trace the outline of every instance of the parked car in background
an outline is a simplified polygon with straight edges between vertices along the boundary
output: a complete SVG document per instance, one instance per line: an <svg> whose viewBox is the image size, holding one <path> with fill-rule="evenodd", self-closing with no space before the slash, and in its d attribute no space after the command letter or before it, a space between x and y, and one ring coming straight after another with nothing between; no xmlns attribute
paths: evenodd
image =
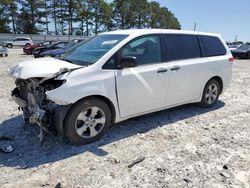
<svg viewBox="0 0 250 188"><path fill-rule="evenodd" d="M4 47L0 46L0 57L6 56L4 57L8 56L8 49Z"/></svg>
<svg viewBox="0 0 250 188"><path fill-rule="evenodd" d="M44 47L49 45L53 43L55 43L55 41L44 41L46 42L35 43L31 45L27 46L24 46L23 48L23 52L28 55L31 55L33 52L33 50L39 47Z"/></svg>
<svg viewBox="0 0 250 188"><path fill-rule="evenodd" d="M228 45L228 46L231 52L232 51L238 49L239 47L240 46L236 45L231 44L233 45Z"/></svg>
<svg viewBox="0 0 250 188"><path fill-rule="evenodd" d="M30 38L24 37L18 37L20 38L16 38L11 41L7 41L3 42L3 44L5 47L12 48L14 46L25 46L32 45L33 43L33 42Z"/></svg>
<svg viewBox="0 0 250 188"><path fill-rule="evenodd" d="M247 43L242 45L237 49L232 51L232 55L236 58L243 58L250 59L250 43Z"/></svg>
<svg viewBox="0 0 250 188"><path fill-rule="evenodd" d="M241 41L235 41L231 43L233 44L231 45L243 45L245 43Z"/></svg>
<svg viewBox="0 0 250 188"><path fill-rule="evenodd" d="M65 51L69 49L79 43L83 41L85 39L76 39L72 40L68 43L62 48L59 48L45 51L40 53L40 57L50 56L51 57L58 57L62 54L66 52Z"/></svg>
<svg viewBox="0 0 250 188"><path fill-rule="evenodd" d="M35 49L34 49L32 54L33 54L35 58L44 57L44 55L42 53L49 50L60 49L64 47L68 42L67 42L59 41L61 42L56 42L49 45L43 47L39 47Z"/></svg>
<svg viewBox="0 0 250 188"><path fill-rule="evenodd" d="M50 131L60 137L66 136L72 142L78 144L84 144L93 142L101 138L108 130L110 125L130 118L189 103L199 103L200 106L209 108L216 104L219 96L229 87L232 76L232 66L234 59L221 35L198 32L188 31L153 29L143 29L139 30L123 30L104 33L95 36L69 49L59 59L47 57L20 63L9 70L10 75L15 78L16 87L12 92L12 97L23 110L24 119L31 123L35 123L46 130Z"/></svg>
<svg viewBox="0 0 250 188"><path fill-rule="evenodd" d="M238 48L242 45L245 44L241 41L236 41L231 43L233 44L232 45L239 47Z"/></svg>

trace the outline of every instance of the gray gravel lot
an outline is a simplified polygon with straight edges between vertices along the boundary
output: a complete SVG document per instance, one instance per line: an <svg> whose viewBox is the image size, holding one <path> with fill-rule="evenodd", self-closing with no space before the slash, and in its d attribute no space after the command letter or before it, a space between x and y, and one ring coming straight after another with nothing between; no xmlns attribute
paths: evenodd
<svg viewBox="0 0 250 188"><path fill-rule="evenodd" d="M23 126L23 122L16 104L10 99L10 92L14 86L14 80L7 75L7 68L23 60L33 58L22 54L22 49L10 49L8 57L0 58L0 135L7 135L16 138L12 143L15 151L9 154L0 153L0 187L53 187L57 186L66 187L182 187L250 187L250 60L238 60L234 62L233 81L230 88L222 95L216 106L210 109L204 109L191 104L139 117L114 125L103 139L90 145L76 146L60 141L50 135L46 135L45 142L41 145L38 138L39 128L35 126ZM129 168L128 165L137 159L145 157L143 161Z"/></svg>

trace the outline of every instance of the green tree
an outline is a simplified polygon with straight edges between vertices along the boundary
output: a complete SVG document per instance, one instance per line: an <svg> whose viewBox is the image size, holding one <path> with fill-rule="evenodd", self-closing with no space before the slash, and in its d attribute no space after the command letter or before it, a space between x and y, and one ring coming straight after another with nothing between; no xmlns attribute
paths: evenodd
<svg viewBox="0 0 250 188"><path fill-rule="evenodd" d="M6 11L8 8L9 1L7 0L1 0L0 3L0 33L6 33L10 32L10 28L9 25L10 21L8 15L8 11Z"/></svg>
<svg viewBox="0 0 250 188"><path fill-rule="evenodd" d="M133 10L132 3L130 3L134 0L114 0L113 3L114 5L113 10L115 17L114 15L115 24L116 28L121 29L126 29L131 28L134 24L133 25L134 20L133 17L133 13L132 8Z"/></svg>
<svg viewBox="0 0 250 188"><path fill-rule="evenodd" d="M53 11L52 7L52 3L51 0L41 0L41 10L40 12L41 18L39 22L40 24L45 26L45 28L41 29L47 33L45 34L50 34L49 27L50 22L51 24L51 19L52 9Z"/></svg>
<svg viewBox="0 0 250 188"><path fill-rule="evenodd" d="M152 28L156 28L173 29L181 29L181 26L178 20L174 15L174 14L169 11L166 7L161 7L159 3L157 2L151 1L153 2L150 2L148 7L149 11L149 27Z"/></svg>
<svg viewBox="0 0 250 188"><path fill-rule="evenodd" d="M93 14L92 11L92 1L90 0L78 0L77 15L77 20L80 24L79 23L80 30L82 34L82 35L89 36L90 34L90 28L92 25Z"/></svg>
<svg viewBox="0 0 250 188"><path fill-rule="evenodd" d="M17 5L17 1L15 0L3 0L0 4L2 3L6 4L4 6L0 6L4 8L4 13L0 13L0 15L5 15L8 20L4 23L9 24L7 27L11 26L11 31L14 33L16 33L16 22L18 15L18 11L17 13L18 8Z"/></svg>
<svg viewBox="0 0 250 188"><path fill-rule="evenodd" d="M141 28L145 28L146 26L148 13L148 9L147 9L148 4L147 0L134 0L130 3L132 4L131 17L134 19L131 21L135 22L130 25L140 29Z"/></svg>
<svg viewBox="0 0 250 188"><path fill-rule="evenodd" d="M178 29L182 28L178 20L171 11L170 11L165 7L161 7L158 2L146 0L113 0L113 2L109 3L105 0L0 0L0 32L27 33L44 33L51 34L51 27L54 27L54 34L69 34L71 35L75 33L87 36L101 32L117 29L142 28L157 28Z"/></svg>
<svg viewBox="0 0 250 188"><path fill-rule="evenodd" d="M29 0L20 0L20 7L21 5L19 20L18 18L18 23L17 28L18 26L18 31L23 33L34 34L38 33L42 30L40 30L37 28L37 24L43 24L42 20L41 20L43 16L42 10L43 6L43 1L41 0L35 0L37 1Z"/></svg>
<svg viewBox="0 0 250 188"><path fill-rule="evenodd" d="M105 31L111 30L112 26L113 28L112 17L112 5L107 3L103 0L92 0L93 2L92 1L93 10L92 8L93 14L93 33L96 34L100 32Z"/></svg>

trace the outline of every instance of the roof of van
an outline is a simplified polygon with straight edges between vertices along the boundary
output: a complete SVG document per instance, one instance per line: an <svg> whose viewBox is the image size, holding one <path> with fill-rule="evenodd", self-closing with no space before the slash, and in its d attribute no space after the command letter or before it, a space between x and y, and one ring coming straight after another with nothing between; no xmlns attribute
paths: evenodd
<svg viewBox="0 0 250 188"><path fill-rule="evenodd" d="M191 34L204 35L217 36L221 36L220 34L204 32L190 31L184 30L180 30L164 29L128 29L124 30L119 30L102 33L105 34L124 34L129 35L137 33L138 35L139 33L142 34L159 33L169 33L186 34Z"/></svg>

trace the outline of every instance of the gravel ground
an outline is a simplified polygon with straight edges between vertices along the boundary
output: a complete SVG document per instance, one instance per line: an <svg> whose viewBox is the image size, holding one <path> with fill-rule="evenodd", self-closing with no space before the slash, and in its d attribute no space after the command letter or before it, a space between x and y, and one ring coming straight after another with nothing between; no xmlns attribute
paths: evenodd
<svg viewBox="0 0 250 188"><path fill-rule="evenodd" d="M113 126L105 137L99 141L89 145L77 146L61 142L49 135L45 135L45 142L41 145L38 138L39 128L35 126L23 126L23 122L16 104L10 99L10 92L14 85L14 80L7 75L7 68L23 60L33 58L22 54L21 49L11 49L8 57L0 58L0 135L7 135L16 138L12 143L15 151L9 154L0 153L0 187L56 187L105 187L237 187L250 188L250 60L238 60L234 62L233 81L230 88L222 95L216 106L210 109L203 109L193 105L187 105L132 119ZM143 161L131 167L127 167L137 159Z"/></svg>

